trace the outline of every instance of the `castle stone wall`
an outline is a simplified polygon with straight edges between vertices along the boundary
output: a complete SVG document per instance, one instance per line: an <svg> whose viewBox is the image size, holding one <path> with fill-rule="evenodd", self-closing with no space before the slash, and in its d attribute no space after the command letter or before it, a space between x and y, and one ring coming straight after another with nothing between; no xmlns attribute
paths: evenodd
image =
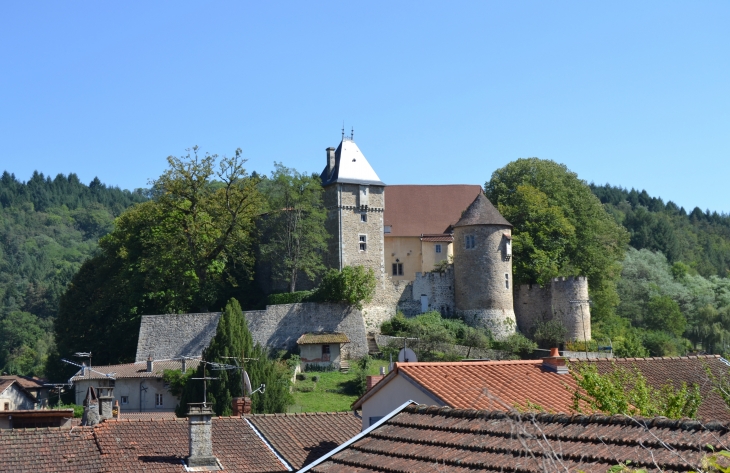
<svg viewBox="0 0 730 473"><path fill-rule="evenodd" d="M135 362L145 361L151 355L153 359L157 360L178 358L182 356L200 357L204 349L208 346L216 331L220 313L209 313L148 315L142 316Z"/></svg>
<svg viewBox="0 0 730 473"><path fill-rule="evenodd" d="M533 328L538 322L552 320L551 295L550 285L542 287L537 284L531 285L521 285L514 290L514 309L519 330L524 334L530 334Z"/></svg>
<svg viewBox="0 0 730 473"><path fill-rule="evenodd" d="M352 307L343 304L323 303L300 303L267 306L266 310L244 312L250 330L254 341L268 348L293 350L297 348L296 341L303 333L321 331L346 333L351 342L342 346L342 355L344 359L361 357L368 353L367 335L365 325L365 319L362 312Z"/></svg>
<svg viewBox="0 0 730 473"><path fill-rule="evenodd" d="M515 312L518 326L523 333L529 334L534 326L540 321L559 320L567 330L566 341L582 341L586 339L591 340L590 308L587 302L573 303L569 301L585 301L589 300L588 289L588 282L586 277L553 278L550 284L543 287L536 285L522 285L517 288L514 293Z"/></svg>
<svg viewBox="0 0 730 473"><path fill-rule="evenodd" d="M449 265L448 269L442 273L436 272L416 273L416 277L413 282L412 293L412 297L413 301L418 303L418 311L421 312L421 305L420 298L424 295L428 297L429 309L438 311L444 316L449 316L455 313L454 288L454 274L453 265Z"/></svg>
<svg viewBox="0 0 730 473"><path fill-rule="evenodd" d="M505 235L510 235L511 231L508 227L493 225L458 226L454 231L454 272L455 304L457 312L468 323L490 329L495 337L502 338L515 332L516 324L513 306L512 281L512 262L506 258L505 246L506 242ZM474 236L474 248L466 248L466 236Z"/></svg>
<svg viewBox="0 0 730 473"><path fill-rule="evenodd" d="M552 302L552 306L554 313L554 318L561 321L567 330L566 339L576 341L591 340L590 308L588 301L589 297L588 292L588 282L586 277L572 277L566 278L563 277L559 278L554 278L551 283ZM584 301L586 302L572 303L569 301Z"/></svg>

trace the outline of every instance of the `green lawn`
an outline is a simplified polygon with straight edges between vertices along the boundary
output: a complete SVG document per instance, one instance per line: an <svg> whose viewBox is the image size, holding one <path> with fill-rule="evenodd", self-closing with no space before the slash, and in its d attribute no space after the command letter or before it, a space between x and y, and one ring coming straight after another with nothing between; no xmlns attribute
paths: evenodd
<svg viewBox="0 0 730 473"><path fill-rule="evenodd" d="M356 360L351 360L350 364L351 368L349 373L342 373L338 371L324 372L306 372L307 380L297 380L293 388L294 404L288 408L288 412L324 412L349 411L352 403L359 397L357 393L356 369ZM384 360L374 360L368 374L379 374L381 365L387 368L388 362ZM312 376L319 376L318 382L312 382ZM302 389L307 390L311 388L311 392L303 392Z"/></svg>

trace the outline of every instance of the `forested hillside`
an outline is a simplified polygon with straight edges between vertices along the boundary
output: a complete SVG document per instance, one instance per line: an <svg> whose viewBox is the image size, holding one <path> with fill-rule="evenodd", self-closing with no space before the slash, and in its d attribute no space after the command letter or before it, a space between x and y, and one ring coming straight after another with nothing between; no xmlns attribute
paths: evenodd
<svg viewBox="0 0 730 473"><path fill-rule="evenodd" d="M105 186L96 177L87 187L75 174L59 175L52 179L36 172L27 182L20 181L12 174L5 171L0 179L0 371L9 373L42 374L45 358L53 343L53 320L57 314L60 296L83 262L96 251L98 238L111 231L113 220L132 204L148 200L143 191L132 192Z"/></svg>
<svg viewBox="0 0 730 473"><path fill-rule="evenodd" d="M591 185L591 189L614 219L628 230L630 248L622 263L622 271L617 286L620 301L615 317L596 321L595 335L613 338L617 354L625 356L664 356L679 355L695 350L723 354L727 353L730 342L730 229L730 216L695 208L689 213L669 200L666 204L661 198L652 197L645 191L627 190L619 187Z"/></svg>

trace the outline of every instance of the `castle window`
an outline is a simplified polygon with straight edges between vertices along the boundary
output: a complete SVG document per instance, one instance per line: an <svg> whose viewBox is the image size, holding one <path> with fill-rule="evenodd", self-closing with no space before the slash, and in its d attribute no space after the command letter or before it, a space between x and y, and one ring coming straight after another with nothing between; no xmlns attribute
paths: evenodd
<svg viewBox="0 0 730 473"><path fill-rule="evenodd" d="M403 276L403 264L401 263L393 263L392 266L392 275L395 276Z"/></svg>
<svg viewBox="0 0 730 473"><path fill-rule="evenodd" d="M508 262L511 258L512 254L512 244L511 237L510 237L506 239L505 246L505 258Z"/></svg>
<svg viewBox="0 0 730 473"><path fill-rule="evenodd" d="M505 273L505 285L506 289L509 289L509 274L507 273Z"/></svg>
<svg viewBox="0 0 730 473"><path fill-rule="evenodd" d="M359 235L359 247L360 251L366 251L367 247L367 236L365 235Z"/></svg>
<svg viewBox="0 0 730 473"><path fill-rule="evenodd" d="M436 244L435 247L435 251L436 253L440 253L442 252L442 248L441 244Z"/></svg>
<svg viewBox="0 0 730 473"><path fill-rule="evenodd" d="M361 212L360 217L361 222L367 222L367 215L366 213L362 213Z"/></svg>
<svg viewBox="0 0 730 473"><path fill-rule="evenodd" d="M474 235L466 235L465 238L465 247L466 249L470 249L475 248L475 239Z"/></svg>

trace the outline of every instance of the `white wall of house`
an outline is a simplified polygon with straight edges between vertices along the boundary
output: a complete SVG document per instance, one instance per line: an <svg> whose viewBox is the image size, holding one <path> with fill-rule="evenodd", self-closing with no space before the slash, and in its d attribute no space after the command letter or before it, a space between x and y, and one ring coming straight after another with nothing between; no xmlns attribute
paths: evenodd
<svg viewBox="0 0 730 473"><path fill-rule="evenodd" d="M425 389L405 376L399 373L362 404L362 429L364 430L407 401L411 400L421 404L441 406L447 405L434 396L429 394Z"/></svg>
<svg viewBox="0 0 730 473"><path fill-rule="evenodd" d="M302 363L323 364L333 364L338 367L340 363L340 344L329 344L329 361L324 359L323 354L323 344L306 344L299 346L300 352L300 358Z"/></svg>
<svg viewBox="0 0 730 473"><path fill-rule="evenodd" d="M114 383L114 399L119 402L121 411L173 411L179 400L169 392L161 378L125 378L117 379ZM74 382L76 404L82 405L89 386L98 387L107 380L88 379L90 380L78 380Z"/></svg>
<svg viewBox="0 0 730 473"><path fill-rule="evenodd" d="M27 395L18 387L17 383L13 383L4 390L0 395L0 410L33 410L36 406L35 401Z"/></svg>

